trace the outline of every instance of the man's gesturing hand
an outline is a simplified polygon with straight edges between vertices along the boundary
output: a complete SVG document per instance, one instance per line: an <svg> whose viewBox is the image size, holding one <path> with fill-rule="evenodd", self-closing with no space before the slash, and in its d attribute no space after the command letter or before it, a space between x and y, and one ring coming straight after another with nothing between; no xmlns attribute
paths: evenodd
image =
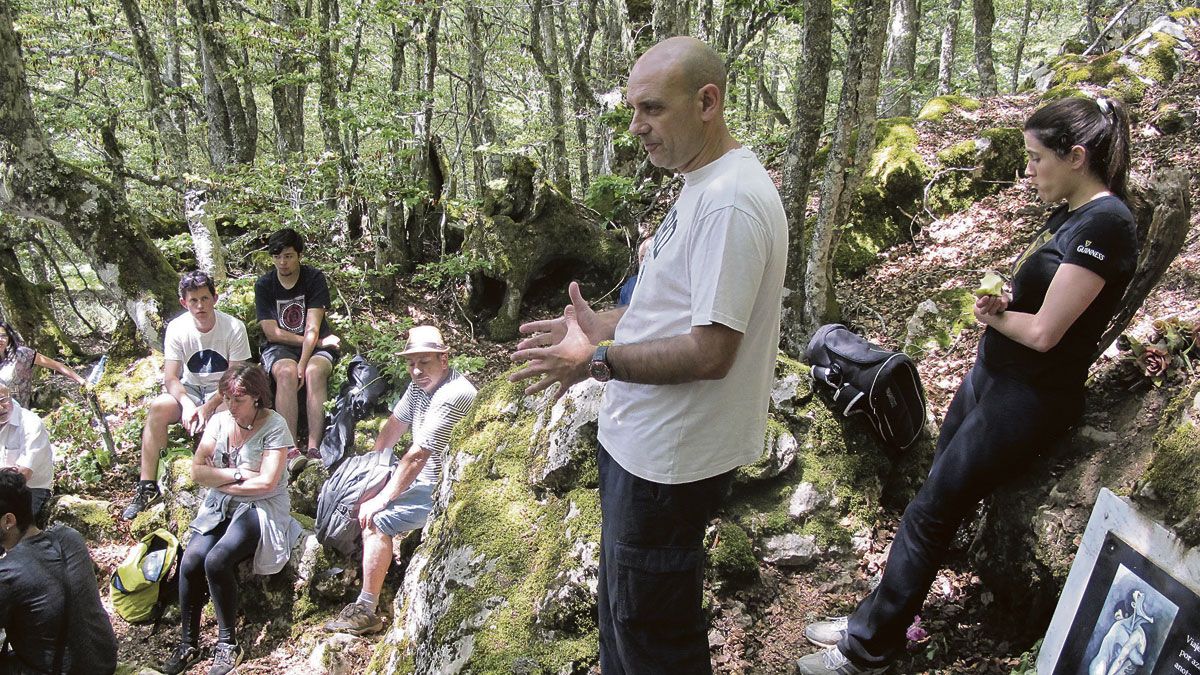
<svg viewBox="0 0 1200 675"><path fill-rule="evenodd" d="M554 398L560 398L569 387L587 378L587 366L596 347L586 335L577 318L577 306L581 303L588 313L594 314L579 295L576 284L571 284L573 304L565 308L563 317L554 320L533 322L521 326L521 332L542 331L546 332L526 339L517 345L519 349L510 356L513 361L527 363L526 367L509 376L510 381L515 382L541 375L540 380L526 388L525 393L532 395L557 382L560 386Z"/></svg>

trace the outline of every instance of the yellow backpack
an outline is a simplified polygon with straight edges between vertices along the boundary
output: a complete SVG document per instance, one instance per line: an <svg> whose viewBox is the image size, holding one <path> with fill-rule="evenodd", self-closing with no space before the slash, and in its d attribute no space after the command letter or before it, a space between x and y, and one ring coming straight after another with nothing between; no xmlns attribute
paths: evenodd
<svg viewBox="0 0 1200 675"><path fill-rule="evenodd" d="M178 539L167 529L159 529L147 535L131 549L124 561L115 571L110 582L110 595L113 608L126 621L136 623L159 620L165 607L175 598L172 589L177 588L177 577L176 562L182 550Z"/></svg>

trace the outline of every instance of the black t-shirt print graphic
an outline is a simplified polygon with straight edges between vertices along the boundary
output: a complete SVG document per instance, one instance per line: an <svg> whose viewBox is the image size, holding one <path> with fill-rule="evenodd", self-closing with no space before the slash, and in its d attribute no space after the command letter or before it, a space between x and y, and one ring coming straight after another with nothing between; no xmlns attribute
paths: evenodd
<svg viewBox="0 0 1200 675"><path fill-rule="evenodd" d="M284 299L277 299L277 313L279 326L283 329L296 334L303 334L305 326L306 314L305 296L301 295L294 298Z"/></svg>
<svg viewBox="0 0 1200 675"><path fill-rule="evenodd" d="M225 356L214 350L210 349L203 349L193 354L187 361L186 366L188 372L199 375L218 373L222 373L228 369L229 363Z"/></svg>

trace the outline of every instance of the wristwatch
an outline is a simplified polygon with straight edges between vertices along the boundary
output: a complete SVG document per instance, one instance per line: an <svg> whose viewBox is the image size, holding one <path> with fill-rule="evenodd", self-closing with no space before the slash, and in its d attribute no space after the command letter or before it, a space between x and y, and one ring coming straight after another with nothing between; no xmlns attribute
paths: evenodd
<svg viewBox="0 0 1200 675"><path fill-rule="evenodd" d="M599 382L606 382L612 379L612 371L607 358L607 351L610 345L600 345L597 348L590 362L589 369L589 373L591 377Z"/></svg>
<svg viewBox="0 0 1200 675"><path fill-rule="evenodd" d="M235 483L241 484L244 479L242 474L239 468L235 468L234 479Z"/></svg>

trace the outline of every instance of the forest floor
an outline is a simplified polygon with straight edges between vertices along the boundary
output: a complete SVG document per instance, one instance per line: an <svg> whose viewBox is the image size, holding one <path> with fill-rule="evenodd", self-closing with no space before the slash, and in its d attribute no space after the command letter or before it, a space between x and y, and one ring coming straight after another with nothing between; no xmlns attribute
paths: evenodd
<svg viewBox="0 0 1200 675"><path fill-rule="evenodd" d="M1026 185L1016 184L962 212L925 225L911 242L885 252L867 274L838 282L838 294L846 321L876 341L890 347L917 303L943 287L974 286L984 269L1006 269L1047 213ZM720 597L711 635L718 673L790 673L792 660L812 650L803 640L803 626L816 619L846 613L866 592L884 560L898 514L882 514L871 546L854 569L827 565L798 570L761 566L762 583L753 590ZM1015 615L1006 612L974 574L964 547L972 533L964 530L957 539L961 544L938 574L920 618L928 637L913 646L891 672L912 675L1009 674L1030 646ZM1194 118L1200 99L1200 70L1192 55L1175 81L1165 88L1151 87L1135 112L1135 171L1145 177L1172 168L1200 176L1200 127ZM472 378L479 384L507 370L512 345L483 341L447 292L436 295L409 290L389 309L380 309L380 322L386 324L390 316L432 318L445 328L448 340L460 352L486 357L486 366ZM1146 334L1152 319L1177 314L1200 316L1200 219L1195 216L1184 248L1131 324L1130 331ZM1034 96L1012 96L986 100L978 113L950 113L934 138L922 133L923 123L917 123L922 153L929 155L992 126L1019 126L1037 103ZM319 636L308 630L287 640L264 636L251 624L243 628L251 659L238 670L243 673L317 673L307 660ZM957 385L973 360L979 332L968 330L948 348L930 353L919 364L934 418L939 422ZM123 663L154 664L166 658L178 629L167 625L152 635L148 627L129 625L114 616ZM131 499L136 448L127 448L117 463L126 467L108 473L84 495L112 501L116 512ZM103 585L124 556L130 537L124 530L110 540L90 542ZM1194 117L1179 134L1163 135L1154 125L1160 101L1172 100ZM370 658L372 640L356 640L345 649L352 662L362 665ZM1133 375L1133 366L1111 354L1103 357L1097 369L1122 369ZM1093 396L1088 415L1104 416L1105 396ZM217 631L210 616L201 632L211 640ZM1194 177L1191 181L1191 203L1197 205L1200 195ZM1145 388L1135 375L1114 380Z"/></svg>

